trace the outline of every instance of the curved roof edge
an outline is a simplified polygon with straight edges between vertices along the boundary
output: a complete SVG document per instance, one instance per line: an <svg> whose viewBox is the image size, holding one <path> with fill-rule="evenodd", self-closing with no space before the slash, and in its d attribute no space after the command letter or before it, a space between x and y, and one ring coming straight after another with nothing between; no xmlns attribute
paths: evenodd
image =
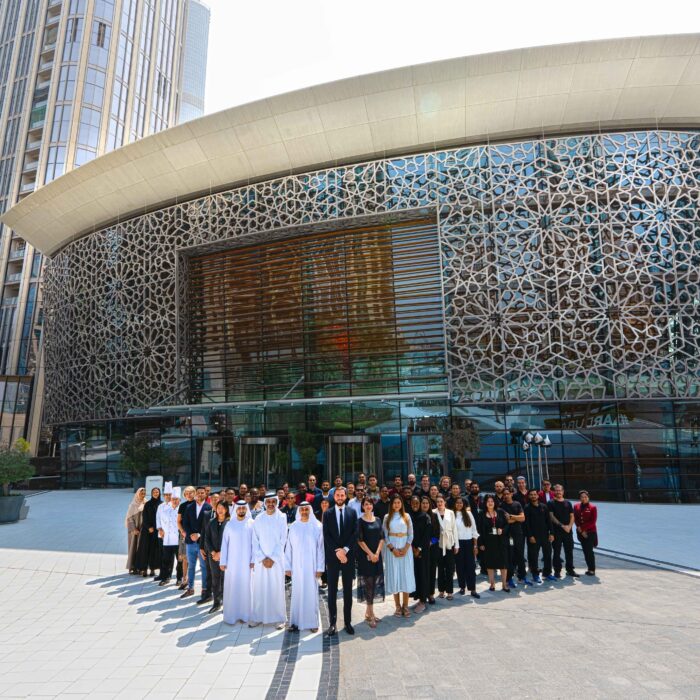
<svg viewBox="0 0 700 700"><path fill-rule="evenodd" d="M72 239L146 211L208 192L305 170L463 144L594 130L700 127L700 33L677 35L627 38L529 48L458 58L373 73L299 90L214 113L152 135L100 157L42 187L6 212L0 219L46 255L51 255Z"/></svg>

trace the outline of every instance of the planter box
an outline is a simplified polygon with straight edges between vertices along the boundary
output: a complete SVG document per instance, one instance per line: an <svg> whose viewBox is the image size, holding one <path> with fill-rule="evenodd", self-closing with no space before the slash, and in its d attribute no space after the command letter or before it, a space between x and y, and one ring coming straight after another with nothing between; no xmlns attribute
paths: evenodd
<svg viewBox="0 0 700 700"><path fill-rule="evenodd" d="M12 495L10 496L0 496L0 523L9 523L18 521L20 517L20 513L25 499L24 495Z"/></svg>

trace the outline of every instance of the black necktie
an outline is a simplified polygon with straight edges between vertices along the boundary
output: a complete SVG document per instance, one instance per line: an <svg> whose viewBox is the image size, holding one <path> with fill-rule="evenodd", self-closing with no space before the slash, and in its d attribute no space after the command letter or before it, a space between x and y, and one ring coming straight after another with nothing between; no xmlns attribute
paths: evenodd
<svg viewBox="0 0 700 700"><path fill-rule="evenodd" d="M340 537L342 537L344 524L343 515L344 510L342 509L343 508L339 509L339 533Z"/></svg>

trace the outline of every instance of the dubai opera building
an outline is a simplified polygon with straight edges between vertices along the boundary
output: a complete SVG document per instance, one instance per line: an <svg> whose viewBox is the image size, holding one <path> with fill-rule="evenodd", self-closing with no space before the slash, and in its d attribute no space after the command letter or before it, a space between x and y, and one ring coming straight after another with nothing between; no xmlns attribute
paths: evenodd
<svg viewBox="0 0 700 700"><path fill-rule="evenodd" d="M239 106L177 126L102 156L40 189L6 213L2 220L50 258L44 278L44 420L54 431L65 486L131 485L127 456L148 453L153 469L179 482L297 484L310 470L328 476L375 472L387 479L410 472L475 478L485 487L504 475L547 473L573 496L585 485L598 500L697 502L700 483L700 34L577 43L466 57L347 79Z"/></svg>

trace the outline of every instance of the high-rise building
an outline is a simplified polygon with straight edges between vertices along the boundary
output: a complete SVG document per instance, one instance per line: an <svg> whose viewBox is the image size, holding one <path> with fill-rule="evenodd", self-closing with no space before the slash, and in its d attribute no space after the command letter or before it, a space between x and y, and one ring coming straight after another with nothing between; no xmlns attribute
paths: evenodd
<svg viewBox="0 0 700 700"><path fill-rule="evenodd" d="M210 11L208 7L198 0L187 0L187 15L184 40L183 55L182 82L178 122L184 122L204 115L207 60L210 15Z"/></svg>
<svg viewBox="0 0 700 700"><path fill-rule="evenodd" d="M16 0L0 3L0 214L43 185L109 151L177 123L187 0ZM0 444L10 444L25 434L36 450L41 422L43 384L40 355L42 255L14 232L0 224ZM109 197L109 191L92 191L91 198Z"/></svg>

